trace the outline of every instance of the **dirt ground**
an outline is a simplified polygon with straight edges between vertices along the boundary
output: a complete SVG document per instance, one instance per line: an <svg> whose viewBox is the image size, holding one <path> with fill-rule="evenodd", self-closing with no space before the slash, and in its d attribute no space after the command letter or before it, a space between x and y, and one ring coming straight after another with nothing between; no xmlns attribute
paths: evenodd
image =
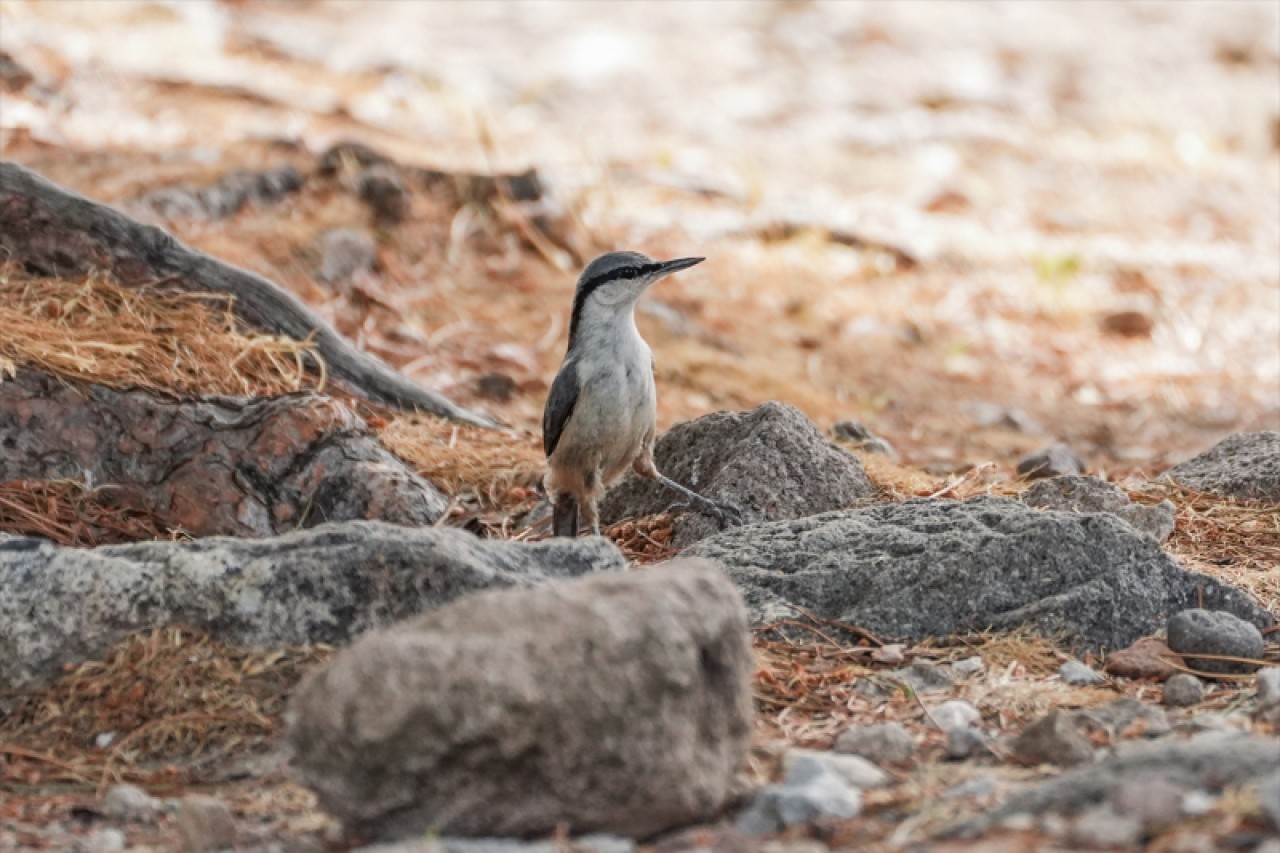
<svg viewBox="0 0 1280 853"><path fill-rule="evenodd" d="M587 3L539 3L0 0L0 154L77 191L164 226L193 246L281 282L358 343L415 379L514 427L499 439L418 418L376 420L391 448L492 514L528 504L540 461L538 418L563 348L575 274L595 251L630 247L658 257L705 255L708 261L656 287L638 321L657 358L661 426L714 410L746 408L774 398L796 404L824 428L853 419L894 445L901 466L873 459L872 475L903 493L932 494L964 477L963 489L1009 489L1019 457L1061 439L1101 474L1131 487L1233 432L1280 428L1280 7L1273 3ZM307 175L332 143L356 139L406 164L477 173L536 169L548 188L555 227L542 235L519 208L417 192L403 224L377 225L340 177L220 219L163 215L145 201L159 187L207 185L230 171L292 164ZM1275 607L1280 598L1280 539L1242 556L1206 511L1183 503L1172 549L1184 562L1231 576ZM63 820L111 778L164 782L154 766L127 772L100 755L91 774L48 766L38 757L9 771L22 827ZM1101 701L1045 682L1058 653L1031 642L991 653L1010 666L1009 725L1050 705ZM324 826L305 793L277 780L269 790L254 783L217 783L243 817L270 813L273 832L308 832ZM369 228L377 242L377 266L350 289L320 282L320 235L333 227ZM762 739L817 743L832 724L860 712L795 727L777 715L762 723ZM273 727L275 701L248 689L255 713ZM817 660L805 683L825 684L834 664ZM644 529L614 531L640 553ZM453 459L458 446L471 452L465 471ZM858 843L894 832L889 820ZM887 816L902 801L871 804Z"/></svg>

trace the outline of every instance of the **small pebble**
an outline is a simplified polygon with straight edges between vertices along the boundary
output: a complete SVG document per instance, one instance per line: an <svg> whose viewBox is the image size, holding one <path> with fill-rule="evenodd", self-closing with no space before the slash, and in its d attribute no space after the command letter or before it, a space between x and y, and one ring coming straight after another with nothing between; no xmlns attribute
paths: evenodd
<svg viewBox="0 0 1280 853"><path fill-rule="evenodd" d="M978 674L984 671L985 667L985 663L981 657L976 655L959 660L952 663L952 669L958 674L964 676L969 676Z"/></svg>
<svg viewBox="0 0 1280 853"><path fill-rule="evenodd" d="M186 851L190 853L202 853L234 847L236 839L236 823L228 807L219 798L200 795L189 795L180 799L176 819L176 825Z"/></svg>
<svg viewBox="0 0 1280 853"><path fill-rule="evenodd" d="M139 786L125 783L113 785L103 797L102 811L108 818L124 821L147 821L153 819L159 809L159 802Z"/></svg>
<svg viewBox="0 0 1280 853"><path fill-rule="evenodd" d="M974 728L966 727L957 727L946 730L945 755L948 760L959 761L967 759L986 748L986 737L982 731Z"/></svg>
<svg viewBox="0 0 1280 853"><path fill-rule="evenodd" d="M1071 836L1074 842L1082 845L1104 847L1129 847L1137 844L1142 835L1142 824L1136 817L1118 814L1107 805L1089 810L1076 819L1072 826Z"/></svg>
<svg viewBox="0 0 1280 853"><path fill-rule="evenodd" d="M74 848L83 853L118 853L125 850L127 845L127 839L125 833L118 828L106 827L95 831L77 842Z"/></svg>
<svg viewBox="0 0 1280 853"><path fill-rule="evenodd" d="M838 776L847 784L857 788L880 787L890 783L890 777L872 762L861 756L798 748L787 749L783 757L782 766L785 774L789 778L794 774L799 763L805 761L815 761Z"/></svg>
<svg viewBox="0 0 1280 853"><path fill-rule="evenodd" d="M930 713L933 720L944 732L977 726L981 723L981 713L971 704L962 700L949 700L932 709Z"/></svg>
<svg viewBox="0 0 1280 853"><path fill-rule="evenodd" d="M1264 642L1259 628L1229 612L1200 609L1187 609L1170 616L1167 625L1167 642L1170 649L1184 656L1189 666L1206 672L1217 673L1248 673L1257 670L1259 665L1193 657L1196 652L1215 655L1254 659L1261 658L1264 652Z"/></svg>
<svg viewBox="0 0 1280 853"><path fill-rule="evenodd" d="M1017 466L1017 474L1026 479L1036 479L1073 474L1082 474L1085 470L1085 463L1071 448L1064 444L1055 444L1050 447L1022 459Z"/></svg>
<svg viewBox="0 0 1280 853"><path fill-rule="evenodd" d="M903 725L896 722L887 722L879 724L851 727L840 734L836 739L834 746L836 752L861 756L878 763L899 763L908 761L915 755L915 741Z"/></svg>
<svg viewBox="0 0 1280 853"><path fill-rule="evenodd" d="M1172 825L1183 817L1182 807L1187 790L1167 779L1158 776L1124 782L1111 796L1111 805L1116 813L1137 818L1146 834L1155 834Z"/></svg>
<svg viewBox="0 0 1280 853"><path fill-rule="evenodd" d="M409 212L411 196L410 192L394 169L386 164L372 166L362 172L357 181L357 192L361 200L365 202L374 214L375 220L381 224L395 224L404 220Z"/></svg>
<svg viewBox="0 0 1280 853"><path fill-rule="evenodd" d="M1163 688L1162 699L1163 704L1170 707L1191 707L1203 701L1204 697L1204 686L1200 679L1188 673L1178 673L1168 679Z"/></svg>
<svg viewBox="0 0 1280 853"><path fill-rule="evenodd" d="M766 786L759 791L750 806L740 814L735 824L739 830L754 835L773 833L794 825L806 824L822 818L845 819L856 817L862 809L861 793L857 788L848 785L837 775L820 762L803 760L796 763L782 783Z"/></svg>
<svg viewBox="0 0 1280 853"><path fill-rule="evenodd" d="M1061 710L1055 710L1029 725L1012 743L1011 747L1015 757L1027 764L1053 764L1061 766L1071 766L1091 761L1094 753L1092 746L1076 727L1068 713Z"/></svg>
<svg viewBox="0 0 1280 853"><path fill-rule="evenodd" d="M1264 709L1280 705L1280 667L1269 667L1258 671L1255 677L1256 690L1255 698L1258 709Z"/></svg>
<svg viewBox="0 0 1280 853"><path fill-rule="evenodd" d="M337 228L325 232L320 241L322 258L319 276L322 281L336 285L347 282L358 273L370 270L374 267L377 255L377 248L373 237L365 231L349 228Z"/></svg>
<svg viewBox="0 0 1280 853"><path fill-rule="evenodd" d="M1100 683L1105 680L1103 676L1088 666L1076 660L1068 660L1059 667L1059 676L1064 683L1074 686L1086 686Z"/></svg>

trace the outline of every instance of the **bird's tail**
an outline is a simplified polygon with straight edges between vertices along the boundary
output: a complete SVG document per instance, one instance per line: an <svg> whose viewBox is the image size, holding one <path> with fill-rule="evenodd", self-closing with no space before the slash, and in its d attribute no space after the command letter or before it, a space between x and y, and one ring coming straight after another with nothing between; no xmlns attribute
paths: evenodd
<svg viewBox="0 0 1280 853"><path fill-rule="evenodd" d="M561 495L553 506L553 536L576 537L578 532L578 504L575 497L568 495Z"/></svg>

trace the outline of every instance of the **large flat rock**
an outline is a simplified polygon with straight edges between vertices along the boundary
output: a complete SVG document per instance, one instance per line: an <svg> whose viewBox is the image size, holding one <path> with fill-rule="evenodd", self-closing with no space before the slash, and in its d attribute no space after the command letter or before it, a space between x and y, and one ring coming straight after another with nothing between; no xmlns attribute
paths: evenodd
<svg viewBox="0 0 1280 853"><path fill-rule="evenodd" d="M1184 569L1161 550L1156 542L1108 513L1084 514L1035 510L1013 500L983 496L962 502L924 499L729 530L692 546L684 553L719 560L744 592L754 624L795 617L794 604L820 616L842 620L891 638L908 640L1025 625L1077 647L1119 649L1164 627L1169 614L1197 605L1231 612L1261 627L1275 620L1245 593L1213 578Z"/></svg>
<svg viewBox="0 0 1280 853"><path fill-rule="evenodd" d="M411 529L378 522L350 522L322 526L277 537L251 540L215 537L189 542L159 542L81 549L57 546L41 539L0 535L0 689L14 689L56 674L60 665L98 656L129 630L175 623L209 630L215 635L243 645L267 647L306 642L344 643L361 633L425 611L478 590L522 586L624 567L625 561L614 546L602 538L560 539L530 544L481 539L457 529Z"/></svg>

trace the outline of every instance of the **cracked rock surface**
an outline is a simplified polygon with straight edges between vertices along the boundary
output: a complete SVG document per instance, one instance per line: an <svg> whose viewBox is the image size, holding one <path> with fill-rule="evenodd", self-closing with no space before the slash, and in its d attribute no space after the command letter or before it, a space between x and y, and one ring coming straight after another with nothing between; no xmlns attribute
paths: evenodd
<svg viewBox="0 0 1280 853"><path fill-rule="evenodd" d="M363 421L341 402L309 392L270 398L206 398L188 401L140 390L122 391L98 385L71 384L38 371L24 370L0 386L0 481L67 479L86 483L102 500L123 510L145 512L161 526L193 536L264 536L333 521L368 519L408 525L431 525L448 506L444 495L380 444Z"/></svg>

